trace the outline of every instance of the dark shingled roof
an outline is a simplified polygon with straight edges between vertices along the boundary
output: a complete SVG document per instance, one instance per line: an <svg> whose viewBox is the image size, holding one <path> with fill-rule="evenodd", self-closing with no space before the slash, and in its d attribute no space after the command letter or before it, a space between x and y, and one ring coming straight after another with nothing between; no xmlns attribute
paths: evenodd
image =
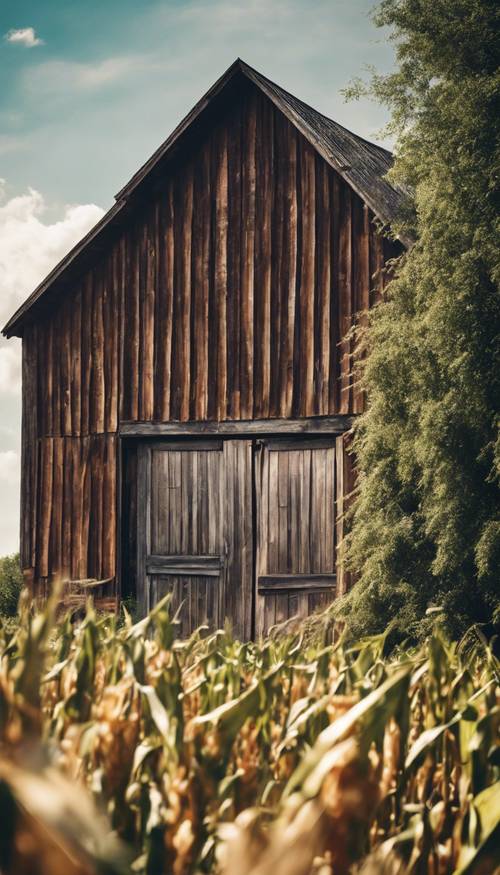
<svg viewBox="0 0 500 875"><path fill-rule="evenodd" d="M398 217L402 202L407 194L398 186L384 178L393 165L393 157L391 152L358 136L336 122L319 112L255 71L251 70L250 76L317 149L363 199L383 223L389 225Z"/></svg>
<svg viewBox="0 0 500 875"><path fill-rule="evenodd" d="M242 77L254 83L283 113L310 142L331 166L344 178L384 225L391 225L397 218L407 194L402 189L385 178L393 163L391 152L358 136L322 114L268 79L238 58L196 105L152 156L134 175L127 185L118 192L115 204L84 238L66 255L15 313L2 330L5 336L20 335L27 316L38 305L42 298L53 297L64 284L72 281L85 265L94 250L101 251L105 235L113 225L123 222L131 202L158 165L178 150L191 126L237 77ZM407 247L411 241L401 240Z"/></svg>

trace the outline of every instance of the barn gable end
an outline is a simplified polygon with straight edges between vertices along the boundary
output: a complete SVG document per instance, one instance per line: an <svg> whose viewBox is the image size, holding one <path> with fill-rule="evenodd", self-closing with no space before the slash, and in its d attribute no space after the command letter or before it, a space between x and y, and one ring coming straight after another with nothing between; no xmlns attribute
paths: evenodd
<svg viewBox="0 0 500 875"><path fill-rule="evenodd" d="M5 329L23 334L23 430L21 554L26 577L43 589L53 579L106 581L106 592L114 593L119 570L123 588L134 589L137 558L137 452L130 435L161 433L163 425L184 434L228 428L231 424L269 422L269 432L302 421L319 431L337 418L337 432L364 408L364 398L352 381L349 330L356 315L378 300L384 282L383 265L399 248L378 233L372 197L380 197L382 218L397 200L373 172L369 197L360 197L360 179L366 190L377 147L363 146L363 162L347 164L335 168L340 152L325 158L327 120L279 89L261 76L241 74L240 68L217 93L212 105L199 112L170 149L152 158L124 190L100 230L63 263Z"/></svg>

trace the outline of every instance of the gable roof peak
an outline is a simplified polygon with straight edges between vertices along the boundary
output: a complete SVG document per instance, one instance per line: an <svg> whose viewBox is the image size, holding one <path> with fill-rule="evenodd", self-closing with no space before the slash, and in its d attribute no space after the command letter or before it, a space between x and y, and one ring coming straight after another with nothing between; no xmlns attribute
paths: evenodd
<svg viewBox="0 0 500 875"><path fill-rule="evenodd" d="M115 203L106 214L72 250L56 266L7 322L2 332L5 336L20 335L27 316L47 293L51 296L63 285L77 276L93 252L102 248L104 235L109 234L115 225L122 222L132 196L152 176L155 169L174 154L194 123L210 108L213 103L238 76L243 76L264 94L361 198L384 225L391 225L398 214L406 194L402 189L387 179L386 175L393 163L392 154L384 148L366 140L321 113L266 77L238 56L231 65L205 94L169 136L115 196ZM407 247L412 241L402 240Z"/></svg>

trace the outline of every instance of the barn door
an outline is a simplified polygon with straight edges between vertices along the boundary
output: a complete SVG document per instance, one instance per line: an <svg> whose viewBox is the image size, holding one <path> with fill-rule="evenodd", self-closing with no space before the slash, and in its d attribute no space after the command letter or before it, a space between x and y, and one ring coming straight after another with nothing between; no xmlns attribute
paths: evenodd
<svg viewBox="0 0 500 875"><path fill-rule="evenodd" d="M256 633L263 636L274 624L296 615L303 617L333 600L336 585L335 568L335 437L327 439L270 440L258 442L256 453L257 565Z"/></svg>
<svg viewBox="0 0 500 875"><path fill-rule="evenodd" d="M143 615L167 592L172 592L174 610L182 603L180 633L183 637L204 623L212 629L222 626L226 617L231 618L235 634L245 640L251 636L252 616L252 505L251 486L252 450L250 441L183 440L177 441L148 442L140 446L138 458L138 602Z"/></svg>

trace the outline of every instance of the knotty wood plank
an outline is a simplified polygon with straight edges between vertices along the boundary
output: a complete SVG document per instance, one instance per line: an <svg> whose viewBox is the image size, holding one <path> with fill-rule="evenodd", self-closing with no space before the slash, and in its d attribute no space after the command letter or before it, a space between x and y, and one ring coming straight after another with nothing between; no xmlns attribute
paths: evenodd
<svg viewBox="0 0 500 875"><path fill-rule="evenodd" d="M336 579L334 574L322 573L299 574L263 575L258 578L258 587L259 593L263 591L275 592L279 590L300 590L308 588L313 589L325 589L334 588L336 584Z"/></svg>
<svg viewBox="0 0 500 875"><path fill-rule="evenodd" d="M311 472L309 505L310 509L309 517L310 565L309 570L314 573L323 571L322 554L322 545L325 535L323 520L324 500L324 465L321 456L324 451L316 449L310 451Z"/></svg>
<svg viewBox="0 0 500 875"><path fill-rule="evenodd" d="M58 437L61 433L61 415L62 411L61 394L61 359L62 319L61 308L57 308L50 316L52 340L51 353L51 372L52 388L51 392L52 406L52 429L51 434Z"/></svg>
<svg viewBox="0 0 500 875"><path fill-rule="evenodd" d="M352 202L351 190L344 182L340 189L339 220L340 224L339 235L338 270L337 281L339 312L340 346L340 395L339 412L343 414L352 412L351 346L349 336L352 323L352 222L351 218Z"/></svg>
<svg viewBox="0 0 500 875"><path fill-rule="evenodd" d="M91 536L92 532L90 522L91 518L92 498L92 453L95 442L95 436L88 436L83 439L81 443L82 487L82 506L80 532L81 546L80 550L81 564L80 578L83 578L96 576L91 565Z"/></svg>
<svg viewBox="0 0 500 875"><path fill-rule="evenodd" d="M141 373L142 385L141 398L142 402L141 415L142 420L149 420L153 418L154 398L154 331L156 286L156 262L157 254L155 245L156 239L156 212L154 207L148 211L144 224L144 233L143 242L144 250L142 262L144 273L144 289L142 335L142 369Z"/></svg>
<svg viewBox="0 0 500 875"><path fill-rule="evenodd" d="M132 229L128 239L129 253L129 262L130 292L128 306L128 316L130 327L128 342L129 346L128 367L126 367L127 381L130 381L130 387L129 414L132 419L137 419L139 415L140 341L140 248L139 244L140 236L139 228L135 225Z"/></svg>
<svg viewBox="0 0 500 875"><path fill-rule="evenodd" d="M149 579L146 572L146 558L151 552L150 518L151 508L150 504L151 496L151 450L144 445L138 448L137 469L137 564L136 593L138 608L141 616L145 616L150 608Z"/></svg>
<svg viewBox="0 0 500 875"><path fill-rule="evenodd" d="M191 270L192 248L193 200L193 166L191 162L186 169L184 181L182 265L182 316L181 320L182 328L180 379L180 396L179 417L181 421L189 421L190 382L191 378L190 369L190 344L195 341L191 336Z"/></svg>
<svg viewBox="0 0 500 875"><path fill-rule="evenodd" d="M241 565L241 540L237 515L237 502L236 491L240 489L237 447L235 441L227 441L224 446L223 455L222 477L224 481L222 509L223 519L223 529L222 538L224 571L221 580L221 588L222 616L227 617L232 621L235 634L240 635L241 617L240 607L242 595L239 590L242 582L241 575L244 570Z"/></svg>
<svg viewBox="0 0 500 875"><path fill-rule="evenodd" d="M253 471L253 448L250 440L244 443L240 441L235 444L235 452L237 456L237 469L238 473L235 482L235 518L239 541L241 586L240 603L238 616L239 632L243 640L248 640L252 636L254 616L253 573L254 558L253 553L253 492L254 486L252 481Z"/></svg>
<svg viewBox="0 0 500 875"><path fill-rule="evenodd" d="M324 525L325 529L325 568L335 570L335 480L336 458L336 449L334 445L331 450L326 452L325 489L325 521Z"/></svg>
<svg viewBox="0 0 500 875"><path fill-rule="evenodd" d="M241 107L237 106L230 124L228 146L228 273L227 296L227 350L228 396L227 416L231 419L238 419L240 415L240 334L241 254L242 192L242 118Z"/></svg>
<svg viewBox="0 0 500 875"><path fill-rule="evenodd" d="M300 417L301 387L304 382L302 372L301 326L300 322L303 303L302 298L302 247L303 225L303 197L302 192L303 182L302 178L303 166L303 154L304 144L302 138L297 136L297 161L296 184L297 210L297 249L296 272L296 288L294 298L294 329L292 350L293 354L290 377L292 381L292 411L291 415Z"/></svg>
<svg viewBox="0 0 500 875"><path fill-rule="evenodd" d="M121 270L122 266L120 245L118 241L113 248L111 258L110 283L110 328L108 337L110 364L107 391L109 398L109 404L107 422L107 431L116 432L118 420L118 405L120 355L119 350L119 339L122 322L122 302L121 287L122 279Z"/></svg>
<svg viewBox="0 0 500 875"><path fill-rule="evenodd" d="M123 273L121 330L119 339L120 351L120 401L119 416L120 420L129 419L132 415L132 383L130 370L132 366L133 353L132 346L133 327L132 310L132 254L131 233L130 228L122 237L122 251Z"/></svg>
<svg viewBox="0 0 500 875"><path fill-rule="evenodd" d="M137 241L139 272L139 288L138 297L139 319L138 333L139 347L138 372L138 417L142 419L147 418L144 414L145 382L145 374L148 369L148 359L151 353L150 346L146 336L149 332L148 320L147 286L148 235L148 212L143 209L140 218Z"/></svg>
<svg viewBox="0 0 500 875"><path fill-rule="evenodd" d="M271 182L273 170L273 147L272 107L264 97L259 97L257 116L258 121L256 161L258 169L258 179L256 201L255 277L254 383L254 417L265 418L269 416L270 371L271 303Z"/></svg>
<svg viewBox="0 0 500 875"><path fill-rule="evenodd" d="M278 459L278 558L277 568L281 572L288 571L289 549L289 540L290 534L288 526L288 516L289 476L289 453L273 453ZM277 612L279 606L277 602Z"/></svg>
<svg viewBox="0 0 500 875"><path fill-rule="evenodd" d="M53 320L49 319L46 323L46 334L44 340L46 340L46 345L44 353L45 392L41 399L42 407L45 412L43 434L49 436L53 435L55 426L54 419L53 401L54 389L53 379L54 371L54 358L55 352Z"/></svg>
<svg viewBox="0 0 500 875"><path fill-rule="evenodd" d="M117 465L117 439L115 435L106 435L102 440L103 445L102 500L103 513L102 522L102 579L114 577L116 573L116 493L117 479L116 475Z"/></svg>
<svg viewBox="0 0 500 875"><path fill-rule="evenodd" d="M79 435L81 432L81 405L82 371L81 355L82 341L81 333L82 331L82 289L80 284L73 297L71 312L71 425L71 435Z"/></svg>
<svg viewBox="0 0 500 875"><path fill-rule="evenodd" d="M72 495L71 516L71 542L70 557L71 561L70 572L72 579L83 579L81 572L81 525L83 505L83 491L81 459L81 449L83 438L79 440L73 437L69 443L68 450L71 455L71 478L70 483Z"/></svg>
<svg viewBox="0 0 500 875"><path fill-rule="evenodd" d="M93 293L91 351L92 356L91 397L89 429L91 433L102 433L104 429L104 396L105 392L104 377L104 335L103 312L103 287L102 266L94 272Z"/></svg>
<svg viewBox="0 0 500 875"><path fill-rule="evenodd" d="M91 437L91 457L90 461L91 477L91 506L90 513L89 546L90 576L101 580L103 567L102 559L103 549L103 529L104 525L103 508L104 466L104 450L105 438L101 435Z"/></svg>
<svg viewBox="0 0 500 875"><path fill-rule="evenodd" d="M172 381L172 342L173 320L174 286L175 257L174 236L174 224L175 220L174 209L174 196L173 183L170 181L167 192L165 206L166 211L165 220L164 246L165 258L165 309L161 342L163 351L162 360L162 409L161 416L162 420L169 420L171 413Z"/></svg>
<svg viewBox="0 0 500 875"><path fill-rule="evenodd" d="M240 336L241 348L240 383L241 399L240 408L242 418L252 418L254 401L253 395L254 309L254 273L255 227L256 169L255 161L256 151L256 105L254 96L250 96L246 104L242 177L242 220L241 307L241 319Z"/></svg>
<svg viewBox="0 0 500 875"><path fill-rule="evenodd" d="M163 362L164 353L163 348L165 327L166 293L166 280L164 235L165 231L165 215L164 200L166 193L162 190L157 196L154 206L154 244L156 253L155 264L155 278L154 346L153 401L153 420L161 420L163 411L163 399L164 385Z"/></svg>
<svg viewBox="0 0 500 875"><path fill-rule="evenodd" d="M331 313L331 214L329 169L324 162L318 160L317 165L319 169L318 177L319 199L317 214L318 260L318 300L317 317L319 329L318 334L319 344L317 352L317 376L315 389L316 401L315 412L321 415L326 415L330 412L329 401L330 371L330 345L332 333Z"/></svg>
<svg viewBox="0 0 500 875"><path fill-rule="evenodd" d="M337 438L336 447L336 541L337 589L338 595L342 595L349 590L351 582L351 573L345 569L345 538L347 531L346 517L355 483L354 476L353 461L349 451L351 444L351 435L342 435Z"/></svg>
<svg viewBox="0 0 500 875"><path fill-rule="evenodd" d="M288 619L289 615L289 600L288 593L281 593L275 595L275 623L278 624L283 622Z"/></svg>
<svg viewBox="0 0 500 875"><path fill-rule="evenodd" d="M254 454L255 490L255 516L256 528L254 536L256 542L255 549L255 576L266 573L267 565L265 554L267 538L267 507L264 501L264 491L267 485L267 460L268 456L263 446L258 444ZM265 600L255 593L255 631L257 636L263 636L265 627Z"/></svg>
<svg viewBox="0 0 500 875"><path fill-rule="evenodd" d="M62 473L63 489L62 512L62 541L61 564L60 572L62 580L66 580L71 579L72 519L73 485L73 466L72 449L71 445L74 438L66 436L63 440L63 468Z"/></svg>
<svg viewBox="0 0 500 875"><path fill-rule="evenodd" d="M282 436L266 438L262 438L262 443L275 452L280 452L297 451L303 449L326 449L334 447L336 439L334 435L328 436L317 436L313 435L309 437L301 437L299 441L293 436L289 437Z"/></svg>
<svg viewBox="0 0 500 875"><path fill-rule="evenodd" d="M268 480L264 500L267 499L268 509L268 515L266 531L267 537L267 561L266 565L269 573L278 572L280 569L279 552L279 508L278 499L279 495L278 484L278 469L279 457L277 453L269 452L268 467Z"/></svg>
<svg viewBox="0 0 500 875"><path fill-rule="evenodd" d="M311 459L312 450L304 449L299 452L299 528L298 532L299 548L299 565L298 570L303 573L311 571L310 542L310 514L309 510L310 504L311 479L310 475Z"/></svg>
<svg viewBox="0 0 500 875"><path fill-rule="evenodd" d="M187 555L183 554L177 555L160 555L150 554L147 559L147 568L149 572L166 574L200 575L215 576L220 575L222 562L221 558L208 555L205 556L197 554Z"/></svg>
<svg viewBox="0 0 500 875"><path fill-rule="evenodd" d="M209 348L209 313L210 279L211 225L211 160L210 143L204 146L201 158L202 191L201 198L196 212L201 214L201 225L200 238L197 243L201 256L200 276L196 275L195 348L195 394L194 417L198 419L206 419L208 412L208 382L209 368L208 364Z"/></svg>
<svg viewBox="0 0 500 875"><path fill-rule="evenodd" d="M339 296L340 292L339 283L340 261L340 182L338 174L329 169L329 195L331 207L330 224L330 278L331 284L329 325L330 323L330 353L329 376L329 394L328 413L336 413L340 412L340 357L341 353L340 344L340 313Z"/></svg>
<svg viewBox="0 0 500 875"><path fill-rule="evenodd" d="M41 441L41 477L39 511L38 515L39 519L37 569L38 576L46 578L50 573L50 559L49 552L52 511L53 473L53 437L43 437Z"/></svg>
<svg viewBox="0 0 500 875"><path fill-rule="evenodd" d="M215 215L216 219L215 242L215 289L216 315L217 363L216 419L221 420L226 419L227 407L227 255L228 229L228 171L227 130L225 126L220 130L217 140L218 151L215 187Z"/></svg>
<svg viewBox="0 0 500 875"><path fill-rule="evenodd" d="M356 196L353 200L352 216L353 220L353 287L354 313L356 321L361 328L366 327L369 302L370 281L369 276L369 242L368 209ZM364 408L364 395L359 383L360 377L358 365L353 352L352 366L353 376L353 393L352 408L354 413L362 413Z"/></svg>
<svg viewBox="0 0 500 875"><path fill-rule="evenodd" d="M273 417L281 415L280 404L284 345L283 340L286 322L283 324L283 313L286 308L286 289L287 267L285 263L284 239L285 235L284 215L285 211L286 149L286 136L285 121L282 116L273 109L272 118L273 132L272 199L271 228L271 296L270 310L271 314L270 382L269 416Z"/></svg>
<svg viewBox="0 0 500 875"><path fill-rule="evenodd" d="M53 440L53 454L52 509L50 528L49 551L49 573L58 577L61 575L62 565L63 487L64 450L62 437L55 437Z"/></svg>
<svg viewBox="0 0 500 875"><path fill-rule="evenodd" d="M111 414L112 355L113 333L114 322L120 315L115 312L113 304L113 255L112 248L102 265L102 309L103 331L103 382L104 386L103 401L103 432L109 431Z"/></svg>
<svg viewBox="0 0 500 875"><path fill-rule="evenodd" d="M301 146L302 211L302 240L301 263L300 306L300 397L298 405L299 416L310 416L314 414L314 310L315 288L315 257L316 253L315 226L316 193L315 188L315 154L313 148L303 142Z"/></svg>
<svg viewBox="0 0 500 875"><path fill-rule="evenodd" d="M297 162L297 131L287 122L283 130L284 170L284 222L283 237L283 281L279 356L280 360L279 367L279 417L291 416L292 410L293 380L293 356L297 258L297 193L296 184Z"/></svg>
<svg viewBox="0 0 500 875"><path fill-rule="evenodd" d="M198 486L193 483L192 476L192 467L190 464L190 454L184 452L180 454L180 493L181 515L180 552L187 555L189 551L189 533L191 522L191 497L194 491Z"/></svg>
<svg viewBox="0 0 500 875"><path fill-rule="evenodd" d="M65 299L61 307L61 420L61 432L65 435L70 435L72 431L71 378L71 362L72 352L71 319L72 309L74 305L73 296Z"/></svg>
<svg viewBox="0 0 500 875"><path fill-rule="evenodd" d="M191 330L192 340L190 352L191 381L190 388L190 419L196 419L199 407L200 377L200 353L201 343L200 336L204 331L202 315L203 311L203 229L204 213L202 203L207 194L203 186L203 152L194 166L193 191L193 200L195 207L193 213L192 246L192 291L191 314L192 326Z"/></svg>
<svg viewBox="0 0 500 875"><path fill-rule="evenodd" d="M47 359L48 345L46 331L47 333L47 322L38 323L38 328L36 336L38 371L38 375L36 383L37 401L37 431L39 437L47 434L48 416L48 406L46 401L47 395Z"/></svg>
<svg viewBox="0 0 500 875"><path fill-rule="evenodd" d="M296 419L250 420L218 422L191 422L180 424L176 422L154 423L144 422L122 422L119 429L122 436L178 436L215 435L233 435L312 434L335 434L342 433L350 428L356 417L345 415Z"/></svg>

